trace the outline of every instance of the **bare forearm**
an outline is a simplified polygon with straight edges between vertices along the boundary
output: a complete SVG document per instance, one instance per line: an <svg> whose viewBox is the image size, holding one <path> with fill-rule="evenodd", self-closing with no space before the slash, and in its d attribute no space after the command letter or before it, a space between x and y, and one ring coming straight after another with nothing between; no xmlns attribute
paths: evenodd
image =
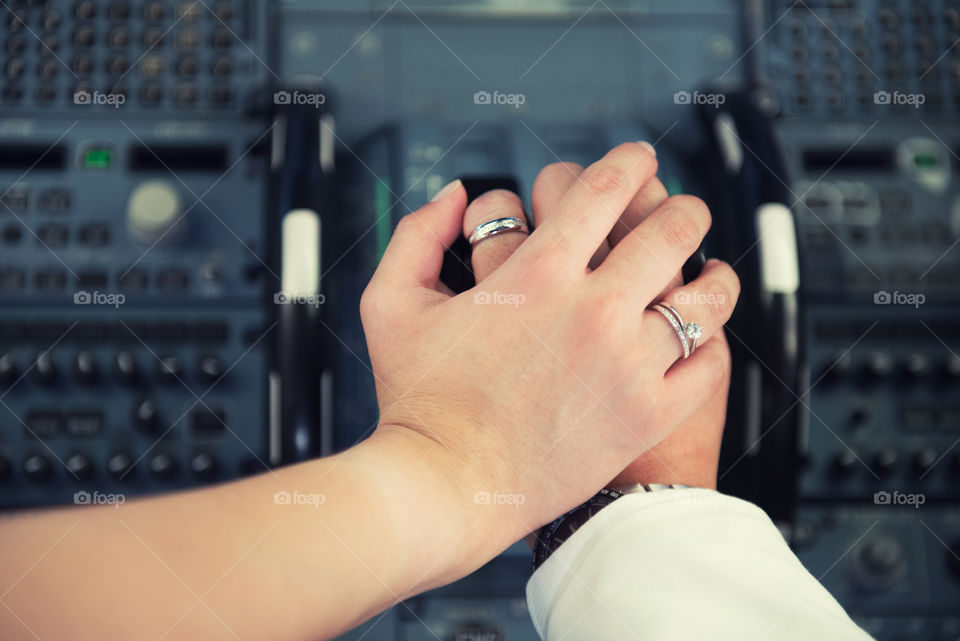
<svg viewBox="0 0 960 641"><path fill-rule="evenodd" d="M130 502L118 508L108 506L61 509L14 518L0 525L0 561L4 607L0 607L0 638L89 639L225 638L288 640L332 637L406 596L471 570L452 561L496 553L478 551L477 536L463 536L469 509L458 510L462 500L448 492L453 480L437 477L436 466L423 465L412 445L381 439L341 455L288 468L237 483L183 494Z"/></svg>

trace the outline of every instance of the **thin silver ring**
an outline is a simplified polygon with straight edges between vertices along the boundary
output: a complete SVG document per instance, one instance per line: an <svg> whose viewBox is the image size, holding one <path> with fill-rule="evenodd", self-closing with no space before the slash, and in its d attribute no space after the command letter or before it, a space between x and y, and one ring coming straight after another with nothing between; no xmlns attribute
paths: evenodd
<svg viewBox="0 0 960 641"><path fill-rule="evenodd" d="M507 217L492 220L477 226L468 239L472 248L484 240L503 233L518 231L526 233L527 229L525 222L515 217Z"/></svg>
<svg viewBox="0 0 960 641"><path fill-rule="evenodd" d="M680 320L665 306L661 304L655 304L650 308L661 313L675 331L681 343L683 352L682 358L685 359L689 357L691 353L689 341Z"/></svg>
<svg viewBox="0 0 960 641"><path fill-rule="evenodd" d="M665 304L664 306L673 314L680 325L683 329L684 333L690 344L690 354L693 354L697 346L697 342L702 334L702 326L698 323L693 322L685 323L678 310L673 305Z"/></svg>

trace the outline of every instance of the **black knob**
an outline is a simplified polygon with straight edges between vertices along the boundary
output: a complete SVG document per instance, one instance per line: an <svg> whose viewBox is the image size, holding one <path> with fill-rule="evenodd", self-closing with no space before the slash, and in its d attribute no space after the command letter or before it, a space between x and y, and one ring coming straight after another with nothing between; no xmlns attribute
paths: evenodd
<svg viewBox="0 0 960 641"><path fill-rule="evenodd" d="M844 449L837 453L833 459L832 464L832 470L835 475L842 476L849 476L859 463L856 453L849 449Z"/></svg>
<svg viewBox="0 0 960 641"><path fill-rule="evenodd" d="M118 1L111 4L109 8L110 15L113 20L121 21L130 18L130 6L128 2Z"/></svg>
<svg viewBox="0 0 960 641"><path fill-rule="evenodd" d="M157 370L157 375L159 380L164 383L172 383L177 382L183 378L182 366L179 357L172 355L162 356L158 363Z"/></svg>
<svg viewBox="0 0 960 641"><path fill-rule="evenodd" d="M193 457L191 461L191 470L198 479L208 480L216 476L218 467L217 462L214 456L208 452L200 452Z"/></svg>
<svg viewBox="0 0 960 641"><path fill-rule="evenodd" d="M862 547L858 559L862 564L863 568L873 574L881 576L888 576L894 573L903 563L903 550L898 540L890 536L882 536L869 542Z"/></svg>
<svg viewBox="0 0 960 641"><path fill-rule="evenodd" d="M159 2L151 2L144 7L144 16L148 21L156 22L163 19L165 11L163 4Z"/></svg>
<svg viewBox="0 0 960 641"><path fill-rule="evenodd" d="M81 20L91 20L95 15L96 11L94 2L91 0L84 0L76 4L75 11L76 17Z"/></svg>
<svg viewBox="0 0 960 641"><path fill-rule="evenodd" d="M132 468L134 463L130 456L121 452L113 455L107 462L107 470L112 477L119 480L125 477Z"/></svg>
<svg viewBox="0 0 960 641"><path fill-rule="evenodd" d="M49 31L55 31L59 26L61 22L61 16L59 12L55 10L47 10L42 17L42 24L44 28Z"/></svg>
<svg viewBox="0 0 960 641"><path fill-rule="evenodd" d="M874 466L880 474L888 474L894 470L898 462L899 456L898 450L894 447L889 445L882 448L874 457Z"/></svg>
<svg viewBox="0 0 960 641"><path fill-rule="evenodd" d="M99 377L99 368L94 352L87 350L82 350L76 356L74 367L74 374L76 379L80 382L86 384L93 384Z"/></svg>
<svg viewBox="0 0 960 641"><path fill-rule="evenodd" d="M914 458L914 466L917 472L924 474L930 470L936 464L939 459L939 453L935 448L927 446L918 451Z"/></svg>
<svg viewBox="0 0 960 641"><path fill-rule="evenodd" d="M58 376L58 369L56 364L49 352L45 351L37 355L33 371L34 377L40 385L50 385L54 383Z"/></svg>
<svg viewBox="0 0 960 641"><path fill-rule="evenodd" d="M149 464L149 468L152 474L159 478L164 479L172 477L176 471L176 464L174 460L170 455L163 453L159 453L151 458Z"/></svg>
<svg viewBox="0 0 960 641"><path fill-rule="evenodd" d="M932 369L932 365L930 360L926 355L919 353L915 353L908 356L904 364L904 371L909 378L914 379L921 379L929 375Z"/></svg>
<svg viewBox="0 0 960 641"><path fill-rule="evenodd" d="M135 404L133 411L133 422L136 427L141 430L150 433L156 432L159 425L159 419L157 407L153 400L148 398L140 401Z"/></svg>
<svg viewBox="0 0 960 641"><path fill-rule="evenodd" d="M88 479L93 475L94 469L93 462L86 454L78 453L69 457L65 462L68 470L76 479L81 480Z"/></svg>
<svg viewBox="0 0 960 641"><path fill-rule="evenodd" d="M15 357L9 353L0 355L0 385L7 386L12 384L16 381L18 373Z"/></svg>
<svg viewBox="0 0 960 641"><path fill-rule="evenodd" d="M865 406L861 406L854 409L850 416L850 427L861 427L867 424L872 416L869 408Z"/></svg>
<svg viewBox="0 0 960 641"><path fill-rule="evenodd" d="M197 375L199 379L209 383L213 383L219 380L224 374L225 370L222 362L218 357L210 355L200 357L198 361L197 366Z"/></svg>
<svg viewBox="0 0 960 641"><path fill-rule="evenodd" d="M52 467L50 461L45 455L39 454L35 454L25 459L23 466L24 472L28 478L34 481L43 481L49 478L52 471Z"/></svg>
<svg viewBox="0 0 960 641"><path fill-rule="evenodd" d="M114 368L117 379L121 382L127 384L131 384L135 383L139 380L140 372L134 353L124 350L117 353L114 364Z"/></svg>
<svg viewBox="0 0 960 641"><path fill-rule="evenodd" d="M952 355L946 360L944 367L944 373L948 378L956 380L956 379L960 379L960 356Z"/></svg>
<svg viewBox="0 0 960 641"><path fill-rule="evenodd" d="M960 581L960 541L956 541L946 552L946 556L948 567L953 578Z"/></svg>
<svg viewBox="0 0 960 641"><path fill-rule="evenodd" d="M832 359L825 363L822 369L822 375L832 381L839 381L848 378L851 374L853 370L853 359L848 352L843 352L835 355Z"/></svg>
<svg viewBox="0 0 960 641"><path fill-rule="evenodd" d="M894 367L894 363L893 359L890 355L883 352L874 351L868 354L864 365L866 374L870 377L876 379L881 379L889 377L893 373Z"/></svg>

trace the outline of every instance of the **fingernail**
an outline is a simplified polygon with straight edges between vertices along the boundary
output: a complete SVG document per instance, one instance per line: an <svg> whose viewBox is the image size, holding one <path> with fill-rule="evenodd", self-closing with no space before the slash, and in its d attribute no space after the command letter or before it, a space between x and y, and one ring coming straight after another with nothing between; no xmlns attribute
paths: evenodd
<svg viewBox="0 0 960 641"><path fill-rule="evenodd" d="M646 141L638 141L638 144L645 148L656 158L656 151L652 144Z"/></svg>
<svg viewBox="0 0 960 641"><path fill-rule="evenodd" d="M455 189L462 184L460 178L449 183L442 188L431 198L431 202L437 201L443 198L455 190Z"/></svg>

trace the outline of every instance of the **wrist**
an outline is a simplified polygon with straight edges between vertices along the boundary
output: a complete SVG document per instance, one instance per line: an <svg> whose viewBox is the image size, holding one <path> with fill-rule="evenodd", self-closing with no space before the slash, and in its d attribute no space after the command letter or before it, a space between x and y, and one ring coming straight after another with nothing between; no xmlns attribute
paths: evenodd
<svg viewBox="0 0 960 641"><path fill-rule="evenodd" d="M683 457L672 457L668 460L664 453L649 451L629 465L607 484L607 488L635 484L679 484L708 489L716 489L718 461L715 452L686 452Z"/></svg>
<svg viewBox="0 0 960 641"><path fill-rule="evenodd" d="M370 507L381 512L377 522L383 523L401 565L397 570L397 595L404 597L451 582L468 574L496 555L524 533L516 504L485 502L495 492L487 491L501 484L492 473L487 481L479 480L476 467L467 464L461 454L428 436L407 427L383 423L370 438L347 452L363 469L365 491L371 494Z"/></svg>

